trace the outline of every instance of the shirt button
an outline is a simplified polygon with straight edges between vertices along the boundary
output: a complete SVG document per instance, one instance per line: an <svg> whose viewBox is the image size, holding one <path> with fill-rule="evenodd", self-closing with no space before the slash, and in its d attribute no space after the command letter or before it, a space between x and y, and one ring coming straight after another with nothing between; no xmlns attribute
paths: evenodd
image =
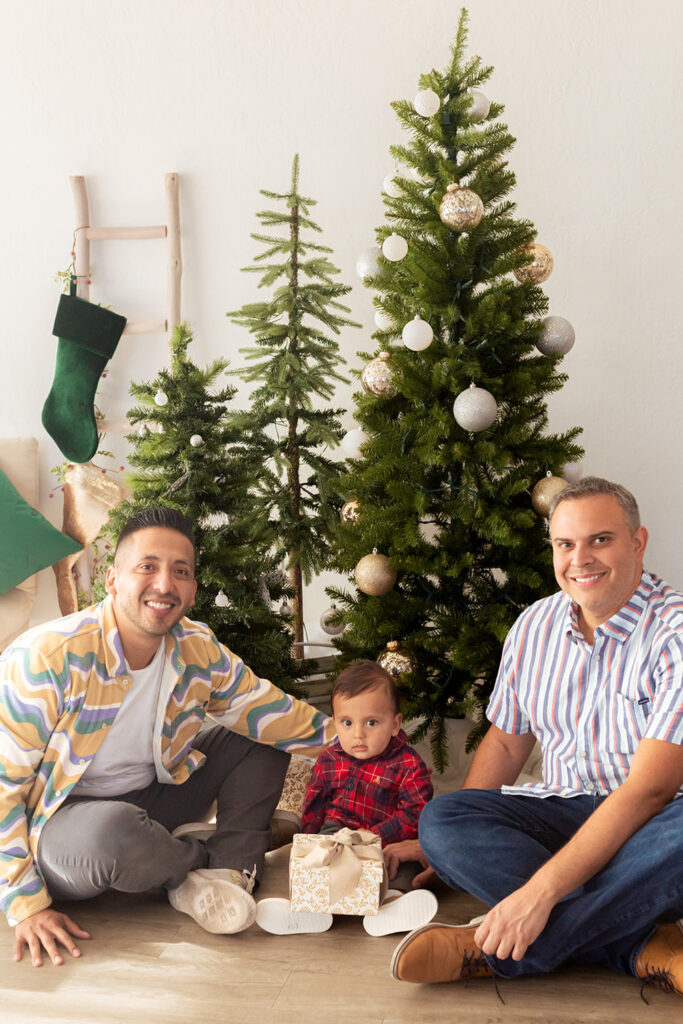
<svg viewBox="0 0 683 1024"><path fill-rule="evenodd" d="M55 792L55 796L59 797L62 795L62 791L60 790L56 790Z"/></svg>
<svg viewBox="0 0 683 1024"><path fill-rule="evenodd" d="M128 678L124 678L126 679L123 679L122 684L124 687L128 687L130 685L130 681Z"/></svg>
<svg viewBox="0 0 683 1024"><path fill-rule="evenodd" d="M594 656L594 660L596 661L600 661L600 656L599 654L595 654Z"/></svg>
<svg viewBox="0 0 683 1024"><path fill-rule="evenodd" d="M100 726L101 729L105 729L108 727L108 723L104 722L102 722Z"/></svg>
<svg viewBox="0 0 683 1024"><path fill-rule="evenodd" d="M582 758L586 758L587 757L587 753L585 750L581 750L583 751L580 751L580 755Z"/></svg>
<svg viewBox="0 0 683 1024"><path fill-rule="evenodd" d="M85 759L80 759L79 761L79 765L84 765L87 763Z"/></svg>

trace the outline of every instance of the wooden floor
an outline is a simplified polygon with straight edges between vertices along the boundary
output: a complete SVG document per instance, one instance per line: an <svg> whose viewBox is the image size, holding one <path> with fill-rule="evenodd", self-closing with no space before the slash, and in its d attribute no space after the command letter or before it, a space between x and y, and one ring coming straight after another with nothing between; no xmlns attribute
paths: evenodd
<svg viewBox="0 0 683 1024"><path fill-rule="evenodd" d="M17 965L12 960L13 930L0 924L0 1024L222 1024L351 1024L471 1024L571 1024L683 1022L683 999L660 991L648 991L649 1007L640 999L640 982L605 971L572 968L550 975L499 983L504 1004L500 1003L490 979L463 985L415 986L392 980L388 968L393 948L402 936L372 938L364 932L360 918L337 917L330 931L321 935L271 936L255 926L238 936L213 936L202 931L192 920L172 910L161 893L142 896L109 895L65 908L91 935L80 960L68 959L59 969L48 963L37 969L26 958ZM471 897L439 890L439 920L458 924L481 912L483 906ZM286 895L287 849L272 854L259 896Z"/></svg>

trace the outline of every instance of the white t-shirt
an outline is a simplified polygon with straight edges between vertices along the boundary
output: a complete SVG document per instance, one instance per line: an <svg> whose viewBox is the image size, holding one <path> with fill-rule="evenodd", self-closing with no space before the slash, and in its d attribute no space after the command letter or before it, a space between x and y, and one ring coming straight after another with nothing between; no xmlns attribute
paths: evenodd
<svg viewBox="0 0 683 1024"><path fill-rule="evenodd" d="M99 797L112 796L144 788L156 778L153 750L154 727L165 660L165 644L163 639L151 663L143 669L129 672L132 682L108 734L82 776L72 790L72 795Z"/></svg>

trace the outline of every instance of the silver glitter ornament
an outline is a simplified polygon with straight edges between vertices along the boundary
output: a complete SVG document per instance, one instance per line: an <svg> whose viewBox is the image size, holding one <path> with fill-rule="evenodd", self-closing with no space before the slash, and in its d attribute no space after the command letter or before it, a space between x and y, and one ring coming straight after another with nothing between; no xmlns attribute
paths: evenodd
<svg viewBox="0 0 683 1024"><path fill-rule="evenodd" d="M542 321L543 327L536 342L536 346L541 353L548 355L563 355L570 351L575 341L575 330L569 321L559 316L547 316Z"/></svg>
<svg viewBox="0 0 683 1024"><path fill-rule="evenodd" d="M477 432L487 429L496 419L498 410L496 401L491 393L472 384L468 389L460 393L455 400L453 408L453 413L457 423L464 429L473 432Z"/></svg>

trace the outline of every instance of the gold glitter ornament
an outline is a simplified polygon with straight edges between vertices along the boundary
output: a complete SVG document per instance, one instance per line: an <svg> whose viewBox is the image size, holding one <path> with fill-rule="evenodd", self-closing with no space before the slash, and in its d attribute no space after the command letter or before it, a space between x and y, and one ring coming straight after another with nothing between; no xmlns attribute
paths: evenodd
<svg viewBox="0 0 683 1024"><path fill-rule="evenodd" d="M381 596L389 592L393 587L397 578L397 572L392 568L387 556L378 553L374 548L372 553L362 557L357 564L354 573L356 584L361 591L370 596Z"/></svg>
<svg viewBox="0 0 683 1024"><path fill-rule="evenodd" d="M343 524L349 525L353 525L357 522L360 511L360 501L353 499L346 502L342 507L340 513L340 519Z"/></svg>
<svg viewBox="0 0 683 1024"><path fill-rule="evenodd" d="M402 676L414 672L417 666L416 658L407 648L400 645L398 641L393 640L388 642L386 646L377 659L377 663L391 675L399 685Z"/></svg>
<svg viewBox="0 0 683 1024"><path fill-rule="evenodd" d="M543 245L539 243L531 243L521 247L519 251L531 254L534 260L530 263L513 271L515 276L520 282L530 282L538 285L548 279L553 270L554 262L551 252Z"/></svg>
<svg viewBox="0 0 683 1024"><path fill-rule="evenodd" d="M391 397L397 392L393 382L393 372L389 364L390 354L386 352L380 352L378 356L365 366L361 375L361 383L365 392L380 397Z"/></svg>
<svg viewBox="0 0 683 1024"><path fill-rule="evenodd" d="M531 493L531 500L532 506L538 515L548 518L550 506L553 497L569 485L567 481L548 473L545 477L539 480L534 486Z"/></svg>
<svg viewBox="0 0 683 1024"><path fill-rule="evenodd" d="M481 198L474 192L453 182L448 188L440 203L439 212L440 218L444 224L459 232L467 231L477 226L483 217L484 207Z"/></svg>

